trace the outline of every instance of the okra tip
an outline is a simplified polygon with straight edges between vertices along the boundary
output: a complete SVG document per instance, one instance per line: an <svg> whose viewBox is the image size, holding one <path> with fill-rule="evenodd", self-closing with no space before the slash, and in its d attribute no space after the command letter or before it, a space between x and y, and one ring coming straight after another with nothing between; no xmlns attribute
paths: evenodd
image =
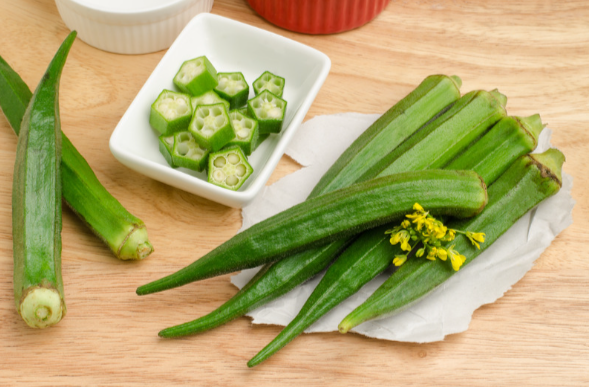
<svg viewBox="0 0 589 387"><path fill-rule="evenodd" d="M117 254L118 258L122 260L140 260L145 258L151 254L154 250L154 249L148 239L146 227L142 227L137 227L132 230Z"/></svg>
<svg viewBox="0 0 589 387"><path fill-rule="evenodd" d="M529 132L536 142L541 132L546 125L543 124L541 118L539 114L535 114L528 117L515 117L521 124L525 130Z"/></svg>

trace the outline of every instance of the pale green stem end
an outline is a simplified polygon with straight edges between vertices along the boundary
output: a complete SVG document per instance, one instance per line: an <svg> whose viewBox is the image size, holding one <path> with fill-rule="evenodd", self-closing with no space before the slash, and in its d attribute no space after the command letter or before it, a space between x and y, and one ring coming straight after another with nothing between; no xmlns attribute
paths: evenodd
<svg viewBox="0 0 589 387"><path fill-rule="evenodd" d="M18 311L25 322L32 328L45 328L57 324L65 314L65 305L62 300L58 291L52 288L36 287L28 289L21 301Z"/></svg>
<svg viewBox="0 0 589 387"><path fill-rule="evenodd" d="M140 260L150 255L154 250L148 239L147 231L145 227L133 229L118 252L118 258L122 260Z"/></svg>

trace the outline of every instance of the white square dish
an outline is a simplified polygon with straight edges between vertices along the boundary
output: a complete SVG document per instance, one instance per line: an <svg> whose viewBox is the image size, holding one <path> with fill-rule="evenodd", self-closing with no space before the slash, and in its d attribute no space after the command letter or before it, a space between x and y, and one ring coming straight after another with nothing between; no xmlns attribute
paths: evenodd
<svg viewBox="0 0 589 387"><path fill-rule="evenodd" d="M300 125L329 72L331 61L326 55L308 46L264 30L212 14L204 13L198 15L190 21L162 59L139 92L112 133L109 144L111 152L121 163L134 170L159 181L231 207L240 208L246 205L256 196L267 181L283 154L288 143ZM175 90L172 80L183 62L205 54L219 72L242 71L250 87L250 98L254 95L252 82L267 70L286 79L283 97L288 104L282 131L272 135L259 146L248 159L255 171L238 191L232 191L208 183L206 173L193 171L182 168L172 169L158 150L158 134L149 124L150 106L163 89Z"/></svg>

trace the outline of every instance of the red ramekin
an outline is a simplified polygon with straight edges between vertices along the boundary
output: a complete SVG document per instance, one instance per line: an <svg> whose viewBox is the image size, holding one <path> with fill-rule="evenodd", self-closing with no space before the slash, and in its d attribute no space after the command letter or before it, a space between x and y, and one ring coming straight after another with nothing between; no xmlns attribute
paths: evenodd
<svg viewBox="0 0 589 387"><path fill-rule="evenodd" d="M390 0L247 0L250 6L262 17L271 23L285 29L297 32L311 34L328 34L342 32L362 26L373 19L383 10Z"/></svg>

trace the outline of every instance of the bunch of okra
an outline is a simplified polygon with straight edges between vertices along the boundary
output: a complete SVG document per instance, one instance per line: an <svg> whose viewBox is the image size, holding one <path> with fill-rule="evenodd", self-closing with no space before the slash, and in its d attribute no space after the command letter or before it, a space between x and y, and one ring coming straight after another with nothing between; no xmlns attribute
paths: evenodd
<svg viewBox="0 0 589 387"><path fill-rule="evenodd" d="M446 216L444 224L455 230L468 230L487 235L479 250L461 233L445 249L461 251L465 266L493 243L521 217L560 188L563 154L555 149L531 156L543 127L539 115L524 117L508 116L505 109L507 98L497 91L473 91L460 96L461 79L455 76L435 75L426 78L416 89L390 109L362 134L340 157L321 179L306 201L255 225L237 235L180 271L137 288L138 295L150 294L214 276L263 265L262 269L232 298L216 310L196 320L162 330L160 337L175 337L207 331L238 317L286 293L327 268L326 273L297 316L280 334L247 364L252 367L267 359L325 314L392 265L395 255L404 254L399 245L391 245L387 229L397 226L416 201L433 214ZM364 322L396 313L425 296L452 276L456 270L445 260L419 258L416 244L405 263L393 270L388 280L338 325L342 334Z"/></svg>

